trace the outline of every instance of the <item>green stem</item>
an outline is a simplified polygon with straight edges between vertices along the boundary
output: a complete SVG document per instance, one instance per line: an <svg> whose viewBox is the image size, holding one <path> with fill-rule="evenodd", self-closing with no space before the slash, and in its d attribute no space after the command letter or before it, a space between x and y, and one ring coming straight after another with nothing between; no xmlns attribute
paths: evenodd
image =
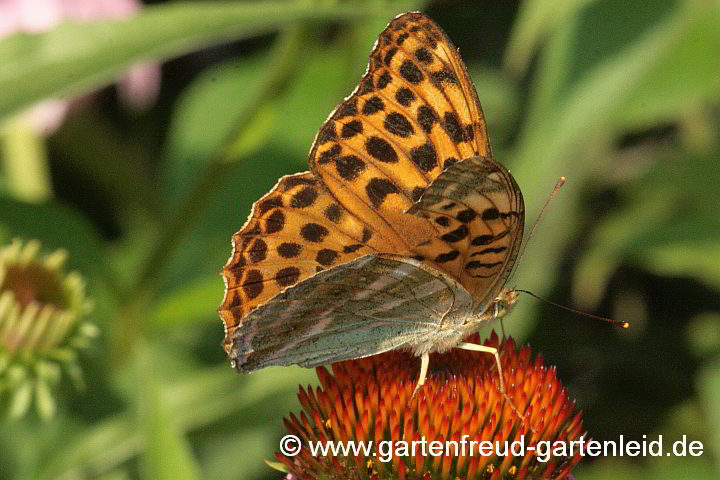
<svg viewBox="0 0 720 480"><path fill-rule="evenodd" d="M205 206L208 199L216 190L217 185L223 181L239 163L240 158L233 154L233 145L239 134L245 130L254 119L259 110L269 101L278 96L292 79L301 58L300 47L305 42L305 30L300 27L294 27L281 34L276 43L275 51L271 56L271 69L261 91L238 119L218 150L214 154L203 171L161 232L144 267L135 290L139 293L153 290L161 272L169 261L183 236Z"/></svg>
<svg viewBox="0 0 720 480"><path fill-rule="evenodd" d="M8 188L11 194L19 200L32 203L39 203L49 199L52 195L52 190L47 162L47 155L44 137L36 132L32 126L26 114L20 114L7 121L1 131L2 156L4 160Z"/></svg>

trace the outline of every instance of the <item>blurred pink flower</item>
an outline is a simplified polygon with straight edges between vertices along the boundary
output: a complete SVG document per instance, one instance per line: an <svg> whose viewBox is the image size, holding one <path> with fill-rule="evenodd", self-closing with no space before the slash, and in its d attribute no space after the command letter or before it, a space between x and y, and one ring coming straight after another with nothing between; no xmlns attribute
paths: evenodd
<svg viewBox="0 0 720 480"><path fill-rule="evenodd" d="M142 3L137 0L0 0L0 39L19 32L36 33L49 30L66 20L72 20L80 22L101 19L125 18L132 15L142 7ZM124 78L118 81L118 92L124 104L135 110L141 110L153 103L159 90L160 80L160 65L147 63L131 67ZM30 121L35 128L47 134L52 133L62 122L68 107L68 102L59 100L46 100L30 109Z"/></svg>

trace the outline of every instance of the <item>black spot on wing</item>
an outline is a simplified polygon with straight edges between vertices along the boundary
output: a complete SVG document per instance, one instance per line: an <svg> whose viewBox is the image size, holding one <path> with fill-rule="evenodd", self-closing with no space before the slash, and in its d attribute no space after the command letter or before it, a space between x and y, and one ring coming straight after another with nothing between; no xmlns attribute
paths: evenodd
<svg viewBox="0 0 720 480"><path fill-rule="evenodd" d="M258 270L249 270L246 277L243 282L243 290L249 299L255 298L261 294L264 288L263 281L263 277L262 273Z"/></svg>
<svg viewBox="0 0 720 480"><path fill-rule="evenodd" d="M344 125L341 132L341 136L346 139L354 136L363 132L363 124L358 120L354 120Z"/></svg>
<svg viewBox="0 0 720 480"><path fill-rule="evenodd" d="M281 209L277 209L266 219L266 228L265 226L266 233L271 234L276 233L280 231L284 228L285 222L285 216Z"/></svg>
<svg viewBox="0 0 720 480"><path fill-rule="evenodd" d="M465 134L464 130L461 125L458 117L455 112L447 112L444 116L444 120L442 123L444 129L453 142L457 144L465 141Z"/></svg>
<svg viewBox="0 0 720 480"><path fill-rule="evenodd" d="M307 178L300 176L293 176L284 179L282 183L281 188L286 191L297 186L302 185L315 185L316 181L311 178Z"/></svg>
<svg viewBox="0 0 720 480"><path fill-rule="evenodd" d="M301 271L296 267L288 267L280 270L276 273L275 279L278 285L282 287L289 286L295 284L299 279Z"/></svg>
<svg viewBox="0 0 720 480"><path fill-rule="evenodd" d="M362 244L351 244L353 245L348 245L343 248L343 253L352 253L364 247L364 245Z"/></svg>
<svg viewBox="0 0 720 480"><path fill-rule="evenodd" d="M477 246L488 245L493 242L506 236L509 234L510 230L508 229L496 235L481 235L474 238L471 242L472 245Z"/></svg>
<svg viewBox="0 0 720 480"><path fill-rule="evenodd" d="M326 164L336 160L342 149L341 149L340 145L336 144L322 153L317 160L319 164Z"/></svg>
<svg viewBox="0 0 720 480"><path fill-rule="evenodd" d="M337 204L332 204L325 209L324 214L326 218L335 223L339 221L342 216L343 212L342 208Z"/></svg>
<svg viewBox="0 0 720 480"><path fill-rule="evenodd" d="M329 233L328 229L320 224L313 223L309 223L304 225L301 229L301 235L305 240L316 243L321 242Z"/></svg>
<svg viewBox="0 0 720 480"><path fill-rule="evenodd" d="M367 243L372 237L373 233L369 228L365 227L364 226L361 241L363 243Z"/></svg>
<svg viewBox="0 0 720 480"><path fill-rule="evenodd" d="M384 139L376 136L370 136L367 140L365 144L366 149L369 154L376 159L386 163L395 163L399 160L397 154L392 146Z"/></svg>
<svg viewBox="0 0 720 480"><path fill-rule="evenodd" d="M371 115L378 112L384 110L384 104L381 98L374 96L367 100L363 107L362 113L365 115Z"/></svg>
<svg viewBox="0 0 720 480"><path fill-rule="evenodd" d="M382 204L388 195L399 193L399 189L394 183L387 179L372 178L366 187L366 192L373 205L377 208Z"/></svg>
<svg viewBox="0 0 720 480"><path fill-rule="evenodd" d="M419 84L425 78L422 72L410 59L406 59L401 66L399 70L402 77L409 82L413 84Z"/></svg>
<svg viewBox="0 0 720 480"><path fill-rule="evenodd" d="M280 256L284 258L291 258L295 257L299 254L302 249L302 245L295 243L288 242L284 242L277 247L277 251Z"/></svg>
<svg viewBox="0 0 720 480"><path fill-rule="evenodd" d="M317 252L316 261L322 265L329 266L338 258L339 254L337 251L330 249L323 249Z"/></svg>
<svg viewBox="0 0 720 480"><path fill-rule="evenodd" d="M350 116L356 116L358 112L357 107L357 98L351 98L344 103L339 106L335 112L332 117L335 120L339 120L345 117Z"/></svg>
<svg viewBox="0 0 720 480"><path fill-rule="evenodd" d="M499 246L501 247L496 247L486 248L482 250L474 252L469 256L475 256L488 254L495 253L501 253L507 250L507 246Z"/></svg>
<svg viewBox="0 0 720 480"><path fill-rule="evenodd" d="M257 263L263 261L267 256L267 252L268 250L266 242L260 238L256 238L251 248L248 252L248 256L249 260L253 263Z"/></svg>
<svg viewBox="0 0 720 480"><path fill-rule="evenodd" d="M382 75L377 78L376 87L381 90L385 88L387 85L391 83L392 79L390 73L386 71Z"/></svg>
<svg viewBox="0 0 720 480"><path fill-rule="evenodd" d="M502 262L485 263L483 262L474 260L467 263L465 266L466 269L485 268L493 268L502 265Z"/></svg>
<svg viewBox="0 0 720 480"><path fill-rule="evenodd" d="M445 67L444 69L430 74L431 82L439 88L442 88L443 84L447 83L458 84L460 83L457 77L453 71Z"/></svg>
<svg viewBox="0 0 720 480"><path fill-rule="evenodd" d="M347 155L337 159L335 165L339 175L344 179L348 181L352 181L360 175L366 169L366 163L358 157L354 155Z"/></svg>
<svg viewBox="0 0 720 480"><path fill-rule="evenodd" d="M425 64L431 64L433 60L433 58L429 51L424 47L419 47L415 52L415 57L421 62Z"/></svg>
<svg viewBox="0 0 720 480"><path fill-rule="evenodd" d="M476 218L477 214L474 210L470 209L466 209L461 211L456 215L456 218L460 221L464 223L468 223Z"/></svg>
<svg viewBox="0 0 720 480"><path fill-rule="evenodd" d="M387 51L383 60L385 65L390 66L392 59L396 53L397 53L398 49L397 47L392 47Z"/></svg>
<svg viewBox="0 0 720 480"><path fill-rule="evenodd" d="M312 206L317 198L318 194L316 188L308 186L304 188L292 196L291 205L294 208L304 208Z"/></svg>
<svg viewBox="0 0 720 480"><path fill-rule="evenodd" d="M411 124L405 116L397 112L393 112L387 116L384 122L384 128L389 132L399 137L406 138L410 136L415 132Z"/></svg>
<svg viewBox="0 0 720 480"><path fill-rule="evenodd" d="M460 254L460 252L456 250L451 250L451 251L441 254L437 255L435 259L435 263L445 263L453 260L457 258Z"/></svg>
<svg viewBox="0 0 720 480"><path fill-rule="evenodd" d="M277 207L282 207L283 205L282 201L280 197L274 197L261 201L257 206L258 212L262 215L266 213L270 210ZM259 233L261 232L256 232Z"/></svg>
<svg viewBox="0 0 720 480"><path fill-rule="evenodd" d="M419 169L426 173L437 167L437 157L434 145L430 141L421 146L412 148L410 153L411 159Z"/></svg>
<svg viewBox="0 0 720 480"><path fill-rule="evenodd" d="M494 220L500 218L500 214L498 210L495 208L490 208L486 209L482 212L481 217L484 220Z"/></svg>
<svg viewBox="0 0 720 480"><path fill-rule="evenodd" d="M410 105L416 98L413 92L404 87L397 90L395 96L396 99L399 104L405 107L409 107Z"/></svg>
<svg viewBox="0 0 720 480"><path fill-rule="evenodd" d="M434 124L438 121L438 117L434 110L430 107L426 105L421 105L418 109L417 114L417 118L418 122L426 133L430 133Z"/></svg>
<svg viewBox="0 0 720 480"><path fill-rule="evenodd" d="M452 243L459 241L465 238L469 233L469 231L466 225L461 225L460 227L441 236L442 240L447 242Z"/></svg>
<svg viewBox="0 0 720 480"><path fill-rule="evenodd" d="M321 145L337 138L337 136L333 122L328 122L321 128L317 136L317 140L316 141L318 145Z"/></svg>

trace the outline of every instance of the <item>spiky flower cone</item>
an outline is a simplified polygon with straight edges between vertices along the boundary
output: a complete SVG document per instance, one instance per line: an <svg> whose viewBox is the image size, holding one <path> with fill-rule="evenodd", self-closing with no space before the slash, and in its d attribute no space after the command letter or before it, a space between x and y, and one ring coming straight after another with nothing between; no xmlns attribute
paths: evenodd
<svg viewBox="0 0 720 480"><path fill-rule="evenodd" d="M544 452L527 451L519 457L503 447L505 442L520 441L523 435L525 447L538 445L539 441L563 441L576 440L584 436L582 416L557 377L555 367L545 367L540 354L532 361L530 347L517 348L511 338L499 346L507 394L513 405L498 391L499 379L492 355L455 349L447 353L431 356L429 377L416 397L411 397L417 380L419 359L409 354L394 352L331 365L332 373L323 367L316 370L322 387L300 389L299 398L303 409L299 417L293 414L285 420L289 433L300 438L303 447L297 456L276 455L289 473L288 478L307 479L432 479L567 478L571 470L581 459L578 448L573 455L553 456ZM347 441L374 441L370 454L312 456L308 442ZM458 448L450 442L448 450L437 456L430 455L429 444L433 441L456 441ZM415 454L394 450L390 462L388 448L398 448L397 441L417 441ZM467 441L490 441L494 447L483 456L478 442L472 450L467 442L463 455L462 442L464 434ZM498 339L495 332L485 344L497 347ZM425 454L420 450L423 437L426 442ZM467 340L478 343L479 338L474 335ZM384 451L378 450L384 440Z"/></svg>
<svg viewBox="0 0 720 480"><path fill-rule="evenodd" d="M9 246L0 249L0 410L4 410L12 418L19 418L27 412L34 399L38 414L46 419L55 413L55 403L52 390L60 381L65 372L77 387L82 384L81 371L77 361L77 351L88 346L90 339L98 335L97 327L82 320L92 307L86 296L84 279L76 272L66 273L62 269L68 254L62 249L42 257L38 255L42 246L35 240L24 243L15 239Z"/></svg>

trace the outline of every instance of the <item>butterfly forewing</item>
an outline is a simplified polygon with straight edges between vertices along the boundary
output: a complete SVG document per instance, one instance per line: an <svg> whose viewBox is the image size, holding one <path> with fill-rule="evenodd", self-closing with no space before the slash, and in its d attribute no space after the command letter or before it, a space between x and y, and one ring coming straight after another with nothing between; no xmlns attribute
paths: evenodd
<svg viewBox="0 0 720 480"><path fill-rule="evenodd" d="M226 348L229 349L233 332L241 319L284 289L317 273L322 270L383 248L381 235L372 236L368 227L350 214L330 196L319 181L309 172L283 177L271 191L253 205L251 214L243 229L233 236L233 254L225 266L224 275L226 286L225 300L219 310L226 326Z"/></svg>
<svg viewBox="0 0 720 480"><path fill-rule="evenodd" d="M368 71L353 94L333 112L318 134L310 154L310 168L327 186L331 193L350 210L378 229L391 229L404 234L399 236L411 247L429 240L437 232L433 225L404 214L436 177L449 165L465 158L489 154L485 123L474 88L456 49L444 32L423 14L406 14L394 20L380 36L370 58Z"/></svg>

